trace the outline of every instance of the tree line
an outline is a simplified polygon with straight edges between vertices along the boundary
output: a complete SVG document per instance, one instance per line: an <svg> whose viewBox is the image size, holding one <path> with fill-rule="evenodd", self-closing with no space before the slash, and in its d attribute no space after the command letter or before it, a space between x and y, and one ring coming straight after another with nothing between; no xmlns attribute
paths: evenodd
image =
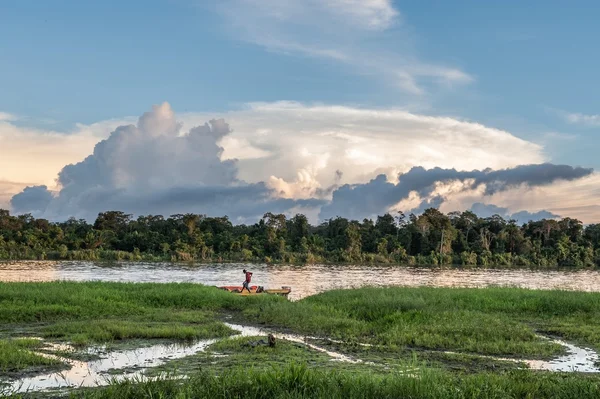
<svg viewBox="0 0 600 399"><path fill-rule="evenodd" d="M197 214L179 214L168 217L149 215L136 218L121 211L101 212L93 224L81 219L71 218L64 222L52 222L26 214L15 216L0 208L0 259L140 260L195 261L227 261L301 263L392 263L414 265L439 265L545 267L600 267L600 223L584 226L581 221L570 218L531 221L522 225L497 215L481 218L471 211L443 213L433 207L419 215L389 214L359 221L337 217L312 226L305 215L299 214L289 218L282 214L267 213L253 225L234 224L226 217L209 217Z"/></svg>

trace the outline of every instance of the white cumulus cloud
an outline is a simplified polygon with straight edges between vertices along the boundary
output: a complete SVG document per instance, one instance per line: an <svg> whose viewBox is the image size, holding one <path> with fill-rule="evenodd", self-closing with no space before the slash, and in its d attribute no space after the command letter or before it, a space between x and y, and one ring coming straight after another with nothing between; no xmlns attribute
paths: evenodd
<svg viewBox="0 0 600 399"><path fill-rule="evenodd" d="M4 122L0 123L0 152L0 182L0 205L27 186L48 186L28 190L13 199L12 208L23 213L32 205L38 210L48 203L44 216L59 219L70 215L91 218L100 210L119 209L136 213L172 213L191 212L232 215L239 220L246 220L267 211L284 212L301 209L314 215L325 205L331 214L343 210L347 200L355 206L352 192L343 186L365 184L379 175L376 186L391 189L412 167L452 169L485 173L488 168L526 171L520 165L534 165L548 161L541 146L519 138L508 132L457 118L417 114L400 109L373 109L331 105L276 102L249 104L241 109L222 113L193 113L175 114L168 104L158 105L139 118L126 117L88 125L79 124L72 132L58 132L30 129ZM495 190L493 183L474 185L468 182L471 175L458 173L462 178L432 179L430 188L421 192L393 193L388 201L366 204L369 214L394 209L418 208L425 205L440 206L443 211L467 209L475 202L494 204L514 212L545 210L568 216L567 208L585 221L596 220L600 210L589 211L597 202L600 181L594 175L563 182L555 179L544 185L504 184L503 190ZM570 168L553 167L559 172L569 177ZM539 179L534 173L524 181ZM535 173L545 174L544 168L537 168ZM364 212L356 206L356 216Z"/></svg>

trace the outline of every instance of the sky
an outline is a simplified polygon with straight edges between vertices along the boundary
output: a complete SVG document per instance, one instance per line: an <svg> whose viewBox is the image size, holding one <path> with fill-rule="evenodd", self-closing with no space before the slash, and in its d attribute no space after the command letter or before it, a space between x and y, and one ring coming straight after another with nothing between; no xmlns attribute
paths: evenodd
<svg viewBox="0 0 600 399"><path fill-rule="evenodd" d="M315 222L340 215L359 219L399 210L418 213L430 205L445 212L471 209L483 216L497 213L523 221L545 217L575 217L586 223L600 223L600 161L598 157L600 124L597 39L600 35L598 2L536 1L524 2L349 0L228 0L66 1L0 0L0 208L59 221L72 216L90 219L111 207L137 215L189 212L230 216L234 222L253 222L265 212L305 213Z"/></svg>

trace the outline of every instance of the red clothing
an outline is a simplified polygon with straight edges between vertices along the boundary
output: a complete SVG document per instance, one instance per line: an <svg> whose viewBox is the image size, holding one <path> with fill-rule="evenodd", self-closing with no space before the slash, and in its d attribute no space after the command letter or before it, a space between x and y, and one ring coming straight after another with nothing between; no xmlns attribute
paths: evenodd
<svg viewBox="0 0 600 399"><path fill-rule="evenodd" d="M246 272L246 282L250 283L251 282L251 278L252 274L251 272Z"/></svg>

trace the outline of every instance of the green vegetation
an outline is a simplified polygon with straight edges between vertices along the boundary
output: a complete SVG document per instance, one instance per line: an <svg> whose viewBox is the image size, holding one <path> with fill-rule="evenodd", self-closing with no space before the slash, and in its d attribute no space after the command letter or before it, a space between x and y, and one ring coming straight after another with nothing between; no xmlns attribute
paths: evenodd
<svg viewBox="0 0 600 399"><path fill-rule="evenodd" d="M162 398L245 397L331 397L496 398L597 397L600 392L600 375L568 374L525 370L518 361L504 361L493 357L520 359L548 359L564 353L563 348L541 337L537 333L550 333L600 350L600 293L530 290L510 288L463 289L455 288L370 288L331 291L294 302L275 296L242 297L214 288L193 284L166 284L87 282L49 282L45 283L0 283L0 334L7 338L31 334L83 344L118 340L138 344L141 339L175 340L205 337L226 337L234 332L219 321L227 315L232 322L262 326L271 330L307 336L307 342L366 362L356 364L332 362L328 356L305 345L278 339L274 348L255 344L261 337L228 338L210 345L205 352L174 360L147 372L151 376L166 372L169 376L185 374L189 379L163 379L151 382L127 381L102 388L71 391L73 397L106 398L158 397ZM0 346L0 363L14 369L16 353L37 356L39 341L6 339L12 346L4 352ZM34 360L19 363L28 373ZM78 352L68 356L77 359Z"/></svg>
<svg viewBox="0 0 600 399"><path fill-rule="evenodd" d="M209 217L193 214L162 216L141 216L135 220L129 215L116 211L100 213L93 224L73 218L61 223L54 223L28 215L12 216L6 210L0 210L0 259L138 260L191 261L250 261L296 263L387 263L417 265L461 265L467 267L600 267L600 223L584 227L580 221L569 218L531 222L518 226L514 220L505 220L499 215L481 219L471 212L452 212L446 215L431 207L419 216L399 214L395 217L388 213L373 220L354 221L341 218L330 219L317 226L311 226L305 216L300 214L288 219L285 215L268 213L255 225L233 225L227 217Z"/></svg>
<svg viewBox="0 0 600 399"><path fill-rule="evenodd" d="M61 364L60 361L32 353L31 349L39 348L42 344L41 341L33 339L10 339L6 340L0 340L0 371L4 374L11 374L23 370L37 366L48 366Z"/></svg>
<svg viewBox="0 0 600 399"><path fill-rule="evenodd" d="M269 370L273 368L282 368L288 365L292 360L297 363L310 365L312 367L318 367L341 368L343 364L330 362L330 357L324 353L309 349L304 345L283 340L278 340L273 348L266 345L250 345L261 340L267 342L267 337L235 337L219 341L211 345L204 351L194 355L171 361L164 365L149 372L150 376L165 372L175 372L183 374L189 374L201 369L209 369L217 374L235 367L259 370Z"/></svg>
<svg viewBox="0 0 600 399"><path fill-rule="evenodd" d="M107 343L127 345L129 341L143 339L178 340L176 341L229 336L234 332L217 319L217 312L240 310L247 306L258 306L266 300L275 301L285 299L277 297L262 297L242 298L221 290L194 284L147 284L92 282L6 283L0 282L0 337L10 338L15 336L34 335L51 340L66 341L77 346L85 346L95 343ZM25 348L25 343L30 343L29 350L40 344L38 340L8 340L0 340L0 374L8 375L14 370L41 365L51 365L59 362L35 354ZM66 357L79 358L76 353Z"/></svg>
<svg viewBox="0 0 600 399"><path fill-rule="evenodd" d="M287 328L297 332L340 339L348 343L359 342L385 346L386 350L401 349L406 346L432 350L446 350L507 356L546 357L556 353L560 350L558 346L536 336L536 331L552 333L600 349L600 294L568 291L540 291L509 288L465 289L459 288L366 288L355 290L336 290L309 297L297 302L284 302L268 303L259 308L250 307L244 311L245 317L258 323Z"/></svg>
<svg viewBox="0 0 600 399"><path fill-rule="evenodd" d="M109 342L117 340L138 339L165 339L190 340L231 335L232 331L221 323L216 321L200 325L194 324L187 325L168 323L149 323L141 321L115 320L106 319L102 320L94 320L93 324L88 321L60 322L42 329L44 338L52 338L67 339L75 346L85 346L95 342Z"/></svg>
<svg viewBox="0 0 600 399"><path fill-rule="evenodd" d="M154 339L158 338L184 340L226 336L233 332L215 318L215 311L240 309L253 303L261 303L265 298L259 296L248 301L221 290L194 284L136 284L88 282L83 283L69 282L51 282L47 283L0 283L0 333L6 335L18 327L23 331L23 324L46 338L66 340L78 345L85 345L95 342L106 342L137 338Z"/></svg>
<svg viewBox="0 0 600 399"><path fill-rule="evenodd" d="M184 381L165 378L141 383L135 379L113 384L104 388L76 390L70 397L93 399L126 399L149 398L175 399L230 398L284 398L288 399L301 398L338 398L342 399L363 398L417 398L440 399L467 399L477 398L496 399L519 398L575 398L579 399L596 398L600 395L600 377L590 376L515 371L508 373L484 373L462 376L424 368L413 375L398 374L388 375L379 375L367 372L357 373L322 370L294 364L279 369L261 370L235 368L217 376L207 371L200 371L193 374L190 379Z"/></svg>

